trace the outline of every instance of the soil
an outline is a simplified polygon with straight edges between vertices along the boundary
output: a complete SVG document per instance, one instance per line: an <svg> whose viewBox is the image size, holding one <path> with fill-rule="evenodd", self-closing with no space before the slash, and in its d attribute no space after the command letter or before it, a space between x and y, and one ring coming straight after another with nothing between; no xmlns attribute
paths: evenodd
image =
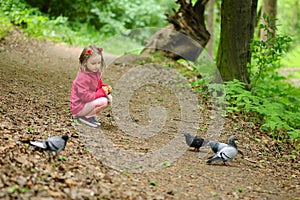
<svg viewBox="0 0 300 200"><path fill-rule="evenodd" d="M292 145L271 139L266 133L260 132L259 125L245 121L240 115L233 119L216 115L217 111L213 103L191 91L185 84L188 80L180 77L177 70L165 67L166 63L156 63L150 58L130 54L119 57L108 54L104 54L109 67L103 73L103 80L113 86L113 103L98 116L102 128L90 128L71 119L69 108L69 98L72 82L78 71L77 60L82 48L47 42L39 42L27 38L20 33L17 32L1 40L0 45L0 125L0 157L0 199L7 199L300 199L300 154L293 151ZM202 147L199 152L187 147L181 131L187 131L200 137L211 138L226 142L231 134L235 135L238 148L244 153L244 157L238 156L227 166L220 164L206 165L207 158L214 153L207 147ZM47 153L28 145L28 141L46 139L50 136L68 134L70 138L65 149L58 156L53 158Z"/></svg>

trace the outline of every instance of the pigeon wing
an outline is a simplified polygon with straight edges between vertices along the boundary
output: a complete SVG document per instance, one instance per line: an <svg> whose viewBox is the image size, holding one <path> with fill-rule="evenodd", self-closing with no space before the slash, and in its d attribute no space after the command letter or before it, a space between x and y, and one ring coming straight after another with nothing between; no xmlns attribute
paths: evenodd
<svg viewBox="0 0 300 200"><path fill-rule="evenodd" d="M220 142L219 141L217 151L221 151L224 147L228 147L228 144Z"/></svg>
<svg viewBox="0 0 300 200"><path fill-rule="evenodd" d="M53 151L57 153L58 153L64 149L66 144L66 141L61 137L55 136L50 138L46 141L47 149L48 150Z"/></svg>
<svg viewBox="0 0 300 200"><path fill-rule="evenodd" d="M223 161L224 162L229 162L238 154L238 150L235 147L229 146L228 147L224 147L219 153L218 151L218 155Z"/></svg>

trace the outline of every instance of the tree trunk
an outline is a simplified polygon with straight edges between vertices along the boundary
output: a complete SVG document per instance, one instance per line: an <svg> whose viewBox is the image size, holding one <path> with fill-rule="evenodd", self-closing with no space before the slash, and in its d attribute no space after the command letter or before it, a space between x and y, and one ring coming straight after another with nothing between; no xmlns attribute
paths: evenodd
<svg viewBox="0 0 300 200"><path fill-rule="evenodd" d="M204 19L204 11L207 0L198 0L194 6L192 5L191 1L183 0L178 0L177 2L180 6L179 10L172 16L168 14L166 14L168 20L172 25L166 27L154 34L143 50L141 54L147 54L152 53L157 51L162 53L164 56L169 57L176 60L182 58L187 59L192 61L196 61L196 60L209 40L210 36L209 32L206 29Z"/></svg>
<svg viewBox="0 0 300 200"><path fill-rule="evenodd" d="M276 20L277 10L277 0L263 0L262 4L262 8L261 15L262 16L265 14L270 18L272 19L271 24L268 24L268 27L275 27L276 23L275 18ZM268 39L267 32L265 29L261 29L260 32L260 39L264 41ZM271 29L269 30L272 34L273 39L275 36L275 29ZM262 23L265 24L267 24L267 22L262 19Z"/></svg>
<svg viewBox="0 0 300 200"><path fill-rule="evenodd" d="M237 79L247 84L247 87L250 88L250 81L249 74L247 70L247 63L251 60L250 44L253 38L256 17L257 5L257 0L223 0L221 8L221 28L220 41L218 49L217 62L217 66L219 70L222 77L223 81L231 81Z"/></svg>
<svg viewBox="0 0 300 200"><path fill-rule="evenodd" d="M209 1L208 18L208 31L210 32L210 36L211 36L207 46L208 46L207 49L208 54L212 59L214 56L214 45L213 47L214 41L214 6L215 0L211 0Z"/></svg>

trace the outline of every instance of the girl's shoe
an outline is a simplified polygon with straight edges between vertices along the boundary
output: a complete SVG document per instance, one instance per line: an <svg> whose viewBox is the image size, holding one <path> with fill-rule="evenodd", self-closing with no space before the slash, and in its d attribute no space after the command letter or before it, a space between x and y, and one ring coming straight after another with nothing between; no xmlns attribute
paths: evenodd
<svg viewBox="0 0 300 200"><path fill-rule="evenodd" d="M88 117L83 116L79 116L78 118L78 122L79 121L87 125L95 128L99 126L95 123L95 121L94 117L86 118Z"/></svg>
<svg viewBox="0 0 300 200"><path fill-rule="evenodd" d="M93 123L97 125L97 126L101 126L101 123L99 121L98 122L94 116L89 118L90 119L91 119Z"/></svg>

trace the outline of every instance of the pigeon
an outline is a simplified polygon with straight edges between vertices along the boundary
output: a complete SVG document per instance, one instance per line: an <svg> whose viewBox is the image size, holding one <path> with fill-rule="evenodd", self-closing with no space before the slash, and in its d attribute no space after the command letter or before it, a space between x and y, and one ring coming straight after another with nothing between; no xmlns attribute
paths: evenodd
<svg viewBox="0 0 300 200"><path fill-rule="evenodd" d="M208 161L207 160L207 164L210 164L217 161L224 161L222 162L226 165L229 164L230 161L238 154L238 150L235 147L231 146L227 146L223 148L214 155L215 156L210 157Z"/></svg>
<svg viewBox="0 0 300 200"><path fill-rule="evenodd" d="M191 147L195 148L195 150L199 151L200 147L204 146L208 141L202 138L195 136L193 136L188 133L183 133L185 137L186 143L189 147Z"/></svg>
<svg viewBox="0 0 300 200"><path fill-rule="evenodd" d="M232 134L229 139L229 143L227 144L219 142L210 141L209 144L210 144L212 149L216 154L213 156L209 157L209 159L207 162L207 164L211 164L212 162L219 161L223 161L224 164L229 164L232 159L238 154L241 154L243 157L243 153L239 150L238 151L237 146L235 142L234 141L234 137Z"/></svg>
<svg viewBox="0 0 300 200"><path fill-rule="evenodd" d="M34 146L38 147L44 150L51 151L49 152L55 155L56 155L62 151L65 147L68 139L69 139L68 135L67 135L60 136L55 136L48 139L44 141L30 141L30 144Z"/></svg>

